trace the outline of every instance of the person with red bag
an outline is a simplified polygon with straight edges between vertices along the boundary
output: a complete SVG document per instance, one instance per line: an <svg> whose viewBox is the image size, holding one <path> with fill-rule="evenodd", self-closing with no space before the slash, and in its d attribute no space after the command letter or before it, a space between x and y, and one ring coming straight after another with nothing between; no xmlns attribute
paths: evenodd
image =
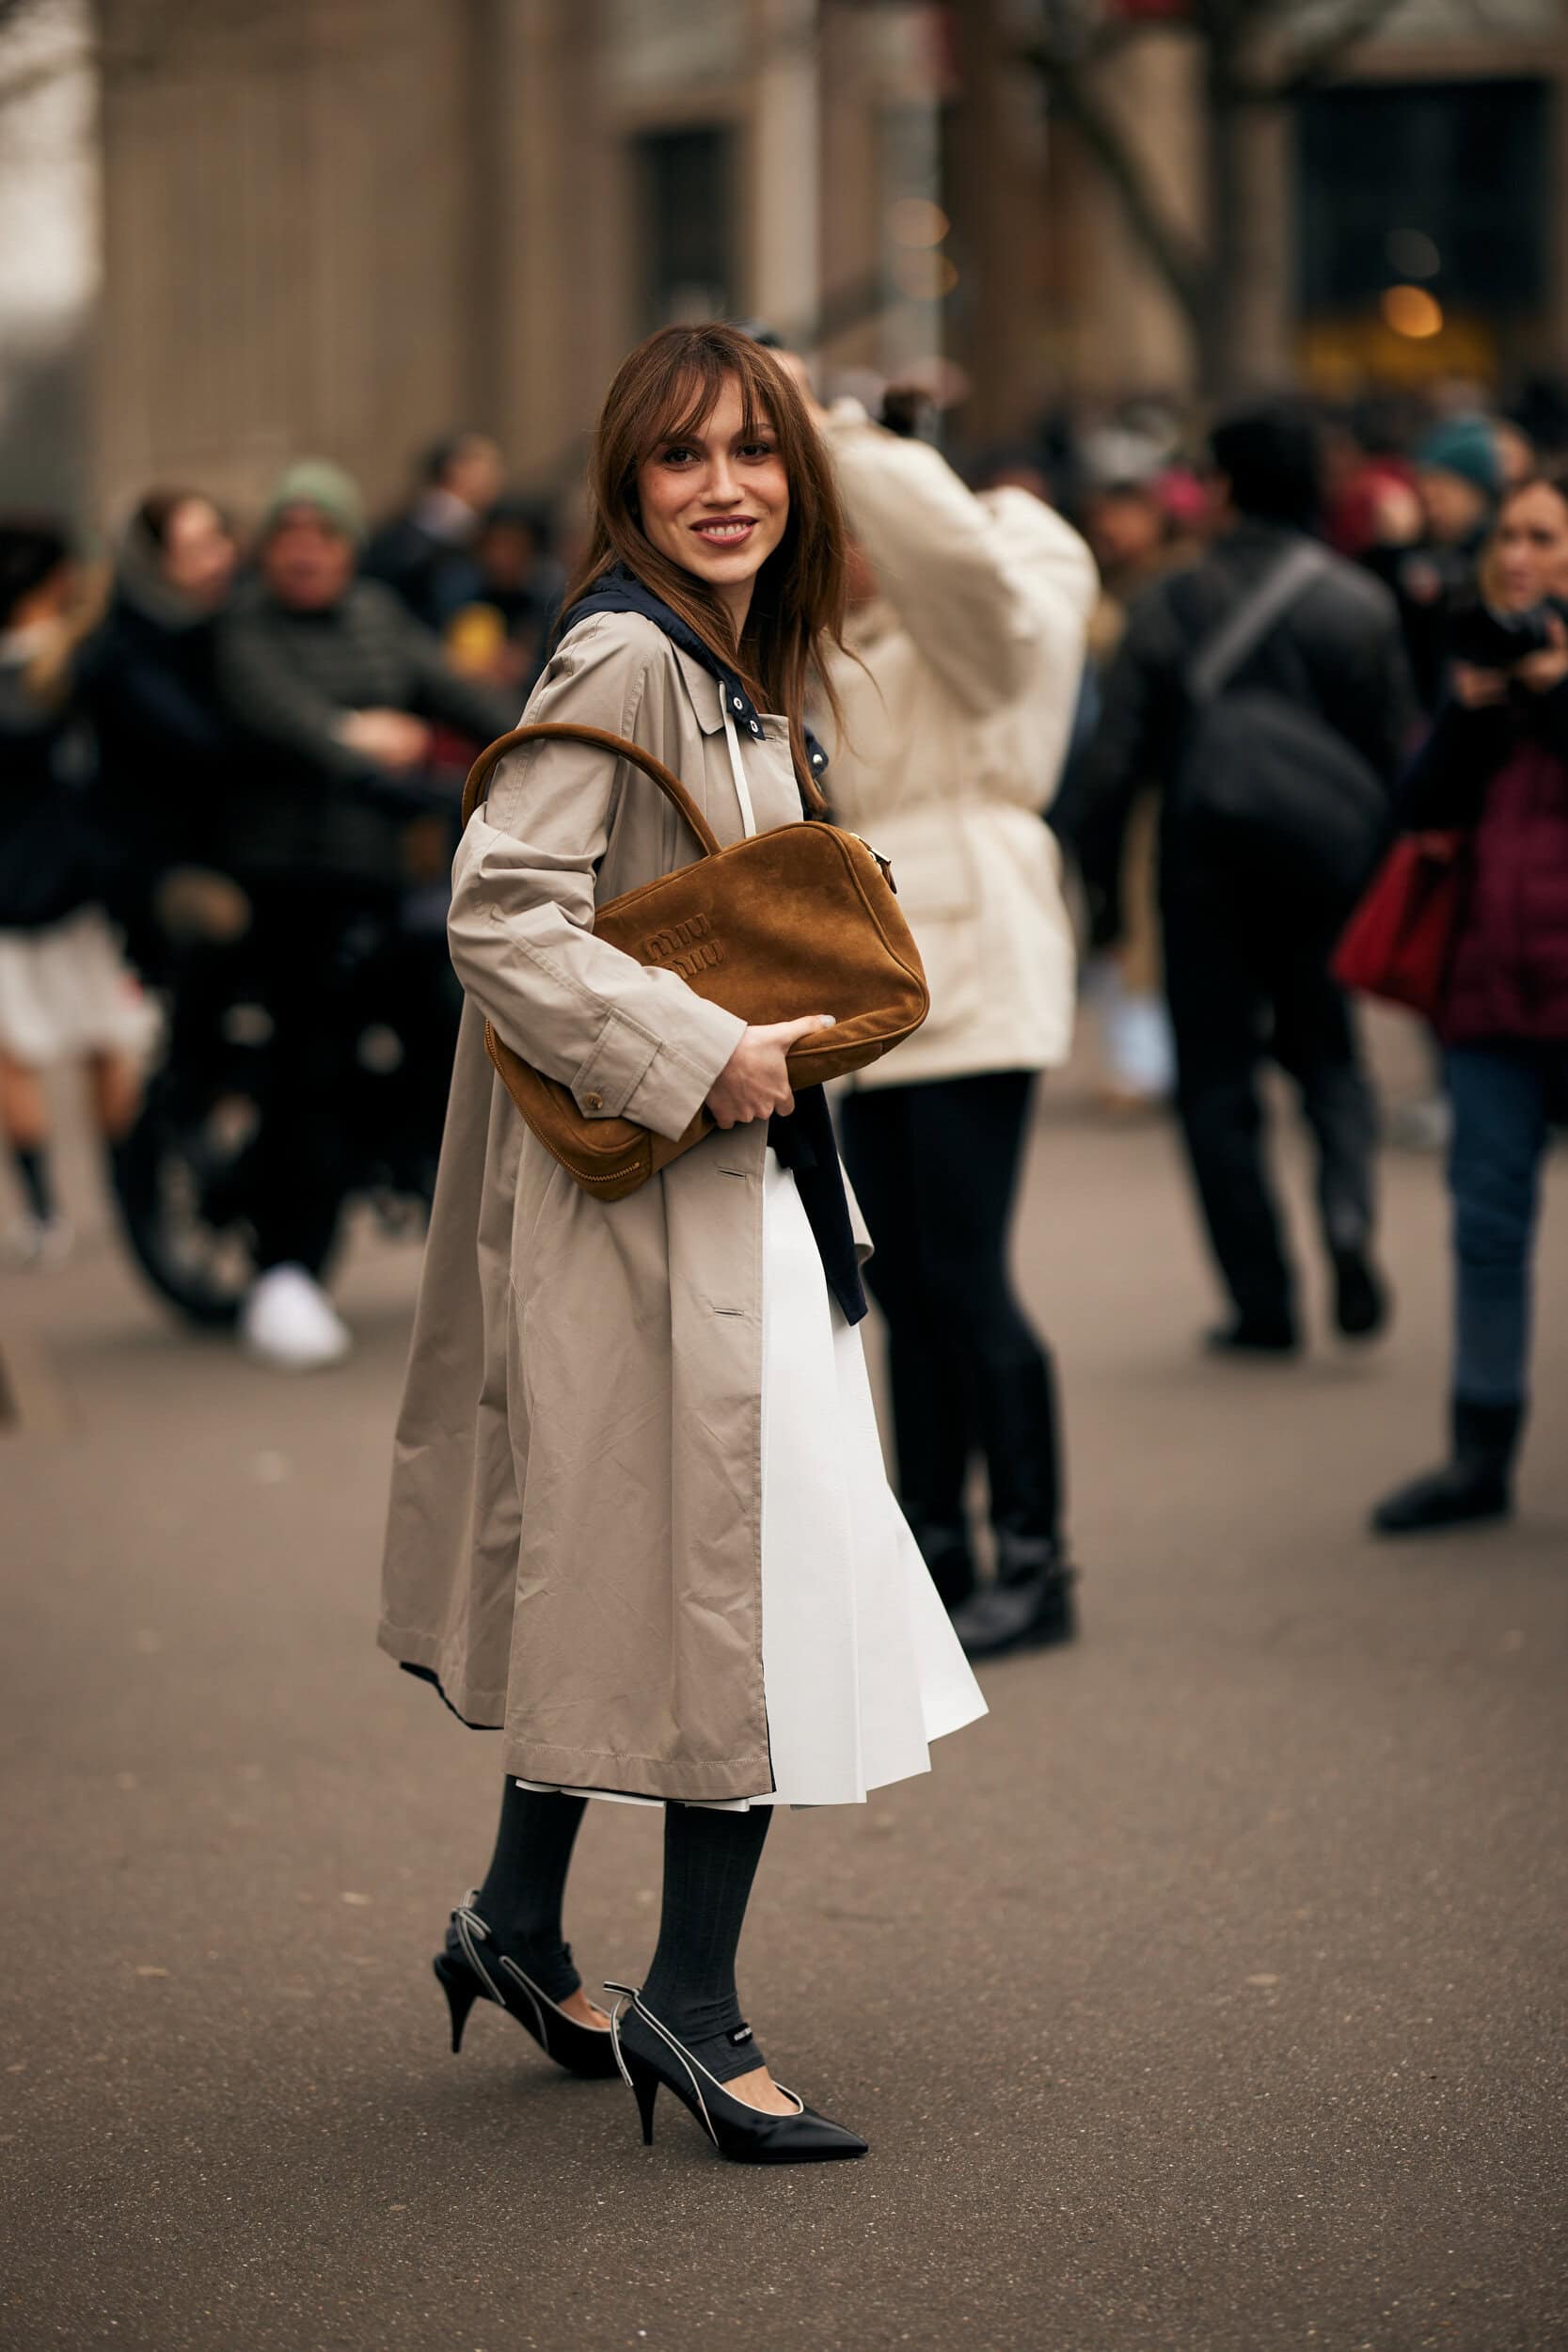
<svg viewBox="0 0 1568 2352"><path fill-rule="evenodd" d="M1458 832L1464 894L1434 1014L1454 1115L1449 1178L1453 1201L1456 1307L1449 1459L1386 1497L1371 1516L1374 1532L1388 1536L1506 1517L1512 1509L1512 1474L1527 1413L1532 1256L1542 1168L1554 1110L1568 1101L1568 471L1528 479L1505 497L1482 575L1489 601L1457 628L1449 697L1402 795L1406 833Z"/></svg>

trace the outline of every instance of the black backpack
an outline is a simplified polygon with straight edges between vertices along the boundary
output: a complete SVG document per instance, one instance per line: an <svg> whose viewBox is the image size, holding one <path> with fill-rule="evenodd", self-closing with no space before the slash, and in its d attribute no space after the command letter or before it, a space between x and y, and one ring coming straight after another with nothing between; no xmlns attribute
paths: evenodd
<svg viewBox="0 0 1568 2352"><path fill-rule="evenodd" d="M1238 883L1314 922L1337 925L1349 916L1386 847L1392 818L1388 790L1369 761L1313 708L1267 685L1227 691L1231 680L1311 585L1327 574L1333 561L1323 548L1306 540L1292 546L1199 645L1185 679L1190 719L1176 785L1176 808L1186 842L1230 873Z"/></svg>

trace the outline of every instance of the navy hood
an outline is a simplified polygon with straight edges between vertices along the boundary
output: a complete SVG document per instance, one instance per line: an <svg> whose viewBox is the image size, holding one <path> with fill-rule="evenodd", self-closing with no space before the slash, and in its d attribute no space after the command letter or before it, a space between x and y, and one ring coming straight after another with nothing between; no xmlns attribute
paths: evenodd
<svg viewBox="0 0 1568 2352"><path fill-rule="evenodd" d="M653 622L678 647L717 680L735 723L759 739L763 732L760 717L739 678L673 609L625 567L617 564L562 615L560 631L562 638L581 620L601 612L634 612ZM829 764L827 753L808 728L803 733L812 777L819 782Z"/></svg>

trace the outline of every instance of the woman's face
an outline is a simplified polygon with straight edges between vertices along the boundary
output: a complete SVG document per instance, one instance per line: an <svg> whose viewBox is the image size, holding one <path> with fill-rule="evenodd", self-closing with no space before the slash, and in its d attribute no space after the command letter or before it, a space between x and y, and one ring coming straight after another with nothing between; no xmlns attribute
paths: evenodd
<svg viewBox="0 0 1568 2352"><path fill-rule="evenodd" d="M201 606L214 607L222 602L231 582L237 561L237 551L233 538L216 510L205 500L194 499L183 501L168 518L162 553L162 570L167 582Z"/></svg>
<svg viewBox="0 0 1568 2352"><path fill-rule="evenodd" d="M1498 603L1507 610L1523 611L1550 596L1568 597L1568 499L1549 485L1536 482L1507 500L1497 526L1491 569Z"/></svg>
<svg viewBox="0 0 1568 2352"><path fill-rule="evenodd" d="M642 527L651 543L672 561L718 591L739 630L748 611L755 577L783 538L789 516L789 484L769 419L759 415L747 434L738 381L728 377L713 408L695 432L683 439L661 442L639 469L637 484Z"/></svg>

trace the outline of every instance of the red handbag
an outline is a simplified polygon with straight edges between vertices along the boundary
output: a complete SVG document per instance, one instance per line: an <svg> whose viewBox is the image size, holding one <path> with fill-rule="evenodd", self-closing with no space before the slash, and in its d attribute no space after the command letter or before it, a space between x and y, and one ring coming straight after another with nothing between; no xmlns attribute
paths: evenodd
<svg viewBox="0 0 1568 2352"><path fill-rule="evenodd" d="M1337 946L1330 968L1342 986L1408 1007L1433 1022L1441 1014L1468 897L1470 835L1462 830L1410 834L1396 841L1357 906Z"/></svg>

